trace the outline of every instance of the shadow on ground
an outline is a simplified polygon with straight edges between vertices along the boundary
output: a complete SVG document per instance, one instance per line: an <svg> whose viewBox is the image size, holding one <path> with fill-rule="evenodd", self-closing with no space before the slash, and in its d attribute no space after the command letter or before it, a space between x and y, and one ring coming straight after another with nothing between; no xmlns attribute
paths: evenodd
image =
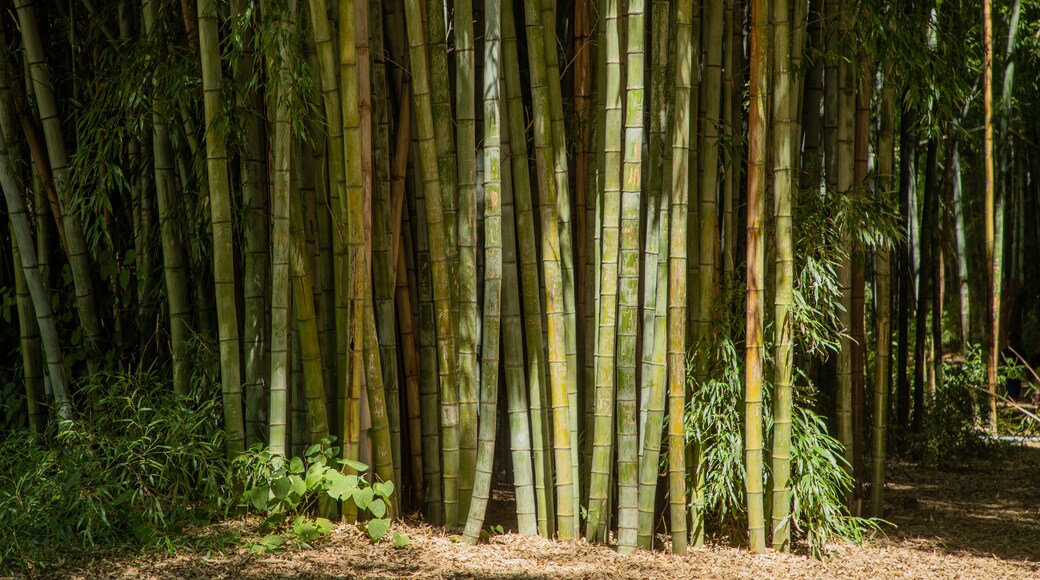
<svg viewBox="0 0 1040 580"><path fill-rule="evenodd" d="M1040 447L1014 447L1002 461L980 461L970 468L957 471L942 471L907 463L898 463L890 466L885 518L898 526L892 537L922 550L975 555L981 557L995 557L1006 560L1040 561L1040 483Z"/></svg>

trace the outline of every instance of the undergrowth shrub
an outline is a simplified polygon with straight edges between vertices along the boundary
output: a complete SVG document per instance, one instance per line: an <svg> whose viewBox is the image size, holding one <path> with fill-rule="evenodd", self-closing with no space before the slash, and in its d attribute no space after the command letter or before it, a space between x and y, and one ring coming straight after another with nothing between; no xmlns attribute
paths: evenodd
<svg viewBox="0 0 1040 580"><path fill-rule="evenodd" d="M260 444L256 444L233 461L236 480L243 482L243 491L239 499L240 506L265 516L257 531L268 534L250 545L250 552L280 552L288 543L309 547L311 542L333 532L333 524L329 518L334 516L340 502L352 504L362 518L360 525L374 542L386 538L391 524L391 498L395 489L392 481L368 483L368 465L357 461L337 458L339 450L333 446L336 437L326 437L322 442L308 446L302 457L285 458L274 454ZM391 536L396 547L403 547L409 544L408 536L395 531ZM356 473L343 473L344 466Z"/></svg>
<svg viewBox="0 0 1040 580"><path fill-rule="evenodd" d="M20 430L0 442L0 570L58 562L68 555L92 547L131 547L172 548L172 538L187 526L207 521L232 505L230 467L225 457L223 432L218 428L220 421L219 393L214 386L199 389L188 397L179 396L155 376L97 372L76 385L76 417L60 422L55 432L39 436Z"/></svg>

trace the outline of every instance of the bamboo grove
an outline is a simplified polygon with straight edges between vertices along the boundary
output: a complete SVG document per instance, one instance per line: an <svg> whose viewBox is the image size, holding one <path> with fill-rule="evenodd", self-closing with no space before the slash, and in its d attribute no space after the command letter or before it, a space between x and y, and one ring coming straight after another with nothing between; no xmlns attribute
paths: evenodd
<svg viewBox="0 0 1040 580"><path fill-rule="evenodd" d="M0 220L0 343L13 347L0 378L12 377L3 427L52 431L90 403L77 393L77 376L106 369L159 369L175 392L188 395L199 381L219 382L229 456L259 442L286 459L332 435L343 457L371 464L374 478L397 483L396 515L412 513L478 541L496 485L512 492L518 533L616 543L623 554L665 542L676 553L726 535L758 552L807 539L808 479L817 460L842 468L830 484L844 515L883 515L886 454L919 433L943 373L944 350L986 343L988 422L995 429L998 353L1031 329L1036 213L1036 104L1013 81L1034 82L1037 39L1018 31L1039 17L1036 4L1015 0L995 12L966 1L790 0L477 0L271 0L125 0L109 3L14 0L4 12L0 85L0 174L7 219Z"/></svg>

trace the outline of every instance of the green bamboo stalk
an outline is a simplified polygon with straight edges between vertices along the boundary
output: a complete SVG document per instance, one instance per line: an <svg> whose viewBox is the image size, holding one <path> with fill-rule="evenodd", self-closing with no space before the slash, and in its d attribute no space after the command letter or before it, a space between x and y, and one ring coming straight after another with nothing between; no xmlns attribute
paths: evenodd
<svg viewBox="0 0 1040 580"><path fill-rule="evenodd" d="M785 552L790 549L791 490L790 479L793 400L792 393L793 355L793 323L791 317L793 301L794 255L792 224L793 154L795 131L790 101L793 89L791 74L791 34L787 0L773 0L773 42L774 74L772 98L773 112L773 156L775 247L774 345L776 349L774 383L774 426L772 452L772 548Z"/></svg>
<svg viewBox="0 0 1040 580"><path fill-rule="evenodd" d="M18 245L17 236L13 236L11 240L19 327L20 345L23 367L23 379L25 387L29 426L34 433L40 434L45 431L47 423L47 411L42 343L38 324ZM15 225L11 224L12 231Z"/></svg>
<svg viewBox="0 0 1040 580"><path fill-rule="evenodd" d="M476 153L475 68L472 0L456 0L454 10L456 88L458 207L457 225L458 235L458 257L459 345L460 481L459 525L471 525L464 520L470 512L469 503L473 489L478 449L478 423L477 418L479 371L477 352L480 333L478 329L477 254L477 174Z"/></svg>
<svg viewBox="0 0 1040 580"><path fill-rule="evenodd" d="M370 293L365 299L364 323L366 328L364 336L365 342L364 351L368 405L371 423L369 435L372 440L375 475L382 481L393 481L395 475L390 437L390 430L384 386L382 380L380 354L372 300ZM397 501L393 498L390 514L397 514Z"/></svg>
<svg viewBox="0 0 1040 580"><path fill-rule="evenodd" d="M556 180L552 171L554 156L549 83L546 52L540 27L544 27L537 0L526 0L525 11L528 28L528 53L531 76L530 81L533 106L535 152L538 181L543 194L541 198L542 266L545 285L548 338L547 342L551 397L553 414L553 444L556 475L558 537L567 541L575 537L576 510L572 447L578 442L572 440L570 399L572 394L567 355L567 320L564 295L565 282L560 258L562 254Z"/></svg>
<svg viewBox="0 0 1040 580"><path fill-rule="evenodd" d="M512 10L503 10L501 14L503 43L503 67L505 75L509 140L513 148L510 156L512 163L513 192L516 205L516 229L520 262L520 276L524 317L524 338L527 350L529 393L538 530L543 537L552 537L555 529L552 458L550 452L552 448L549 413L549 402L543 334L541 299L539 295L539 273L528 157L526 127L521 88L514 16Z"/></svg>
<svg viewBox="0 0 1040 580"><path fill-rule="evenodd" d="M362 385L365 378L364 346L365 342L364 299L366 293L367 264L362 217L364 213L363 192L363 141L360 104L361 94L361 78L357 40L361 35L356 29L360 22L356 15L355 0L339 2L338 19L341 28L339 38L340 90L344 131L345 187L341 200L346 231L346 249L345 272L349 302L347 326L349 341L346 351L348 360L344 367L350 370L345 385L344 408L342 412L344 439L344 458L361 460ZM348 522L357 519L356 506L349 502L343 504L343 516Z"/></svg>
<svg viewBox="0 0 1040 580"><path fill-rule="evenodd" d="M307 415L307 425L311 444L319 443L329 434L325 387L322 366L322 357L312 283L306 245L303 210L300 191L294 187L291 191L290 207L291 231L290 267L292 282L293 311L300 343L300 356L304 378Z"/></svg>
<svg viewBox="0 0 1040 580"><path fill-rule="evenodd" d="M382 9L371 9L369 13L372 48L377 57L373 62L372 77L374 90L373 109L375 124L373 149L376 198L373 204L372 243L372 266L374 303L389 427L391 451L395 473L394 480L398 485L402 482L401 429L399 377L396 337L396 326L393 296L393 274L395 264L393 259L391 169L389 85L387 81Z"/></svg>
<svg viewBox="0 0 1040 580"><path fill-rule="evenodd" d="M672 127L672 148L671 184L674 190L671 200L669 239L668 340L668 406L670 527L672 539L672 552L680 554L686 552L687 536L686 488L686 439L685 435L687 284L687 210L689 195L688 163L691 136L688 130L691 114L691 81L694 57L692 43L692 0L680 0L676 12L676 70L674 82L675 99L674 120Z"/></svg>
<svg viewBox="0 0 1040 580"><path fill-rule="evenodd" d="M54 187L57 193L60 222L65 235L66 247L73 277L78 313L89 361L93 364L101 356L100 345L103 337L92 284L93 268L79 213L64 176L68 160L59 112L41 37L39 33L33 0L19 0L15 5L25 58L45 139ZM232 438L229 438L229 450L233 445ZM229 427L229 435L234 432Z"/></svg>
<svg viewBox="0 0 1040 580"><path fill-rule="evenodd" d="M638 455L636 370L635 366L638 330L639 276L641 247L640 218L642 182L642 148L644 127L645 1L634 0L629 3L626 21L628 25L625 75L627 79L624 123L625 131L623 169L624 179L621 204L617 354L618 483L619 488L618 539L619 551L624 554L635 552L638 533Z"/></svg>
<svg viewBox="0 0 1040 580"><path fill-rule="evenodd" d="M764 300L765 248L764 242L767 126L766 121L766 91L767 62L769 51L768 28L769 24L768 3L763 0L751 0L750 107L749 111L747 233L747 305L745 414L746 432L745 437L746 485L750 547L753 552L765 551L766 534L763 504L763 425L762 408Z"/></svg>
<svg viewBox="0 0 1040 580"><path fill-rule="evenodd" d="M231 211L226 136L218 127L218 119L222 113L221 95L222 79L216 6L214 0L198 0L199 32L199 46L201 55L203 92L206 123L206 155L213 241L213 269L218 319L218 330L221 358L221 373L225 429L228 433L228 455L235 455L244 449L244 426L242 414L242 389L237 311L234 279L232 218Z"/></svg>
<svg viewBox="0 0 1040 580"><path fill-rule="evenodd" d="M191 332L192 307L188 290L187 273L179 225L176 218L176 177L174 172L172 146L166 121L167 109L161 98L156 98L152 118L152 147L158 215L163 253L164 277L169 305L171 352L173 364L173 389L180 394L187 394L190 369L187 348ZM147 0L143 7L143 12L146 34L152 34L158 15L158 2Z"/></svg>
<svg viewBox="0 0 1040 580"><path fill-rule="evenodd" d="M405 383L410 455L409 460L410 471L414 492L415 505L422 505L425 500L425 470L423 437L422 402L419 377L420 367L419 355L412 318L412 309L405 254L398 255L397 285L395 289L395 302L398 316L396 318L400 335L399 345L401 349ZM410 244L405 243L405 247L410 250Z"/></svg>
<svg viewBox="0 0 1040 580"><path fill-rule="evenodd" d="M571 221L571 200L568 169L568 147L560 82L561 77L556 48L558 44L556 35L555 0L541 0L542 36L544 40L553 142L553 164L557 196L557 212L559 223L560 257L563 285L563 305L565 329L569 423L571 447L572 491L575 505L581 505L581 467L579 441L580 397L579 364L577 346L577 315L575 286L574 255ZM574 517L574 537L580 536L580 518Z"/></svg>
<svg viewBox="0 0 1040 580"><path fill-rule="evenodd" d="M505 376L513 477L515 491L518 532L522 535L538 535L537 516L532 465L531 433L529 423L529 410L524 355L523 322L521 308L520 285L517 263L517 250L511 164L504 164L502 170L502 202L503 252L502 290L503 294L502 325ZM509 133L501 132L502 159L510 159L511 154ZM499 83L504 86L505 71L498 65ZM497 62L501 62L500 50Z"/></svg>
<svg viewBox="0 0 1040 580"><path fill-rule="evenodd" d="M308 0L311 24L319 66L318 70L324 106L328 144L328 162L329 166L328 197L332 217L333 285L335 295L334 301L336 371L335 371L338 406L341 410L346 407L344 399L350 376L347 342L348 324L349 285L346 276L345 232L346 218L346 189L344 128L343 109L340 96L340 81L337 77L335 48L329 21L330 15L325 0ZM338 423L334 430L340 437L340 441L345 444L347 435L341 428L346 424L345 417L338 417Z"/></svg>
<svg viewBox="0 0 1040 580"><path fill-rule="evenodd" d="M407 0L405 5L410 49L414 104L425 193L425 213L429 231L430 267L436 316L439 379L442 411L441 440L444 511L444 521L450 525L458 521L459 481L459 439L458 390L454 333L455 323L453 310L451 269L449 264L454 227L453 217L451 222L446 215L447 203L454 195L454 186L443 188L439 172L437 144L444 139L435 139L434 115L431 105L431 78L426 61L426 54L419 0ZM432 69L437 84L446 83L446 73L441 75L439 66ZM444 121L443 112L439 108L438 121ZM445 135L438 127L436 135ZM454 168L454 154L450 164Z"/></svg>
<svg viewBox="0 0 1040 580"><path fill-rule="evenodd" d="M436 335L436 320L430 264L429 235L426 218L424 187L425 180L419 165L414 165L412 173L411 186L415 209L417 279L415 283L418 303L417 334L419 346L419 358L424 477L424 512L428 520L437 525L444 524L443 514L440 427L440 408L438 388L438 365ZM414 138L412 159L418 159L418 137Z"/></svg>
<svg viewBox="0 0 1040 580"><path fill-rule="evenodd" d="M253 47L255 32L251 24L244 27L238 49L241 54L236 71L236 105L243 113L244 137L245 141L242 145L243 158L240 165L244 251L244 273L243 277L244 315L243 331L247 444L263 440L262 432L267 417L265 379L269 373L269 362L267 358L267 332L269 269L269 250L267 208L265 153L259 114L264 108L263 100L257 91L248 91L249 81L256 73L256 58ZM231 14L241 14L245 10L241 0L231 2ZM162 224L162 202L160 201L160 224Z"/></svg>
<svg viewBox="0 0 1040 580"><path fill-rule="evenodd" d="M871 495L871 512L874 517L883 517L888 418L888 398L891 374L891 347L892 337L891 314L891 253L887 245L876 249L877 264L876 269L877 291L875 304L877 353L876 352L873 410L874 419L873 430L873 461ZM880 128L878 140L878 162L879 196L890 196L895 189L895 143L896 97L895 86L891 78L885 78L881 94L880 113Z"/></svg>
<svg viewBox="0 0 1040 580"><path fill-rule="evenodd" d="M72 418L72 405L65 373L64 358L51 304L51 295L43 280L43 275L39 268L29 215L21 195L22 191L11 164L6 143L0 140L0 186L3 190L13 235L20 250L19 256L23 273L33 304L47 363L47 372L53 394L56 414L59 419L68 420ZM0 107L10 107L10 91L5 80L0 88ZM0 118L10 118L1 111Z"/></svg>
<svg viewBox="0 0 1040 580"><path fill-rule="evenodd" d="M454 276L458 268L458 229L456 221L458 208L458 181L450 85L447 53L446 24L449 9L446 0L426 0L425 23L431 104L435 133L436 150L443 210L449 270ZM458 283L454 279L451 286L453 300L457 299ZM458 303L453 303L453 314L458 315Z"/></svg>
<svg viewBox="0 0 1040 580"><path fill-rule="evenodd" d="M619 246L621 215L621 174L622 152L621 132L607 129L621 126L622 119L620 14L618 0L606 0L605 15L605 41L606 82L604 88L605 115L602 175L602 215L600 227L601 244L596 372L596 412L593 428L593 452L590 475L587 537L591 540L605 541L609 507L608 502L613 451L616 372L615 363L617 335L618 302Z"/></svg>
<svg viewBox="0 0 1040 580"><path fill-rule="evenodd" d="M270 358L271 362L269 428L269 448L272 454L284 456L291 447L287 447L290 397L290 350L293 344L290 337L292 323L290 315L291 282L291 251L300 252L291 236L291 198L292 132L288 108L291 85L289 48L286 44L289 15L281 10L275 10L265 16L273 19L273 28L278 31L278 56L271 64L270 76L275 80L275 95L272 151L273 161L273 181L271 187L271 317Z"/></svg>
<svg viewBox="0 0 1040 580"><path fill-rule="evenodd" d="M719 134L722 88L723 7L721 0L707 0L704 4L704 18L703 27L704 71L700 89L700 105L703 110L698 158L700 174L699 201L699 286L700 312L698 317L699 327L694 333L701 340L708 339L712 331L711 310L715 297L718 293L716 270L716 241L718 233L718 171L720 160ZM707 366L703 364L698 372L702 380L706 378Z"/></svg>
<svg viewBox="0 0 1040 580"><path fill-rule="evenodd" d="M836 405L837 437L844 447L844 454L849 466L853 466L852 383L852 358L853 342L851 337L852 319L852 254L849 232L842 232L843 237L846 241L843 247L849 248L838 269L838 284L842 291L842 307L839 311L839 323L842 329L841 348L837 357L837 401ZM852 194L854 183L854 153L855 97L856 89L853 75L852 64L843 59L838 65L837 129L836 136L836 178L837 194L845 196ZM844 11L850 8L847 2L842 2L839 22L840 34L848 34L851 17Z"/></svg>
<svg viewBox="0 0 1040 580"><path fill-rule="evenodd" d="M464 534L465 542L473 546L479 541L490 491L495 442L500 362L500 343L502 316L503 270L502 177L503 163L500 130L502 111L498 65L501 59L499 2L487 0L485 17L484 100L483 114L484 126L484 199L485 263L482 358L480 396L480 443L478 449L472 501ZM468 218L463 214L460 224Z"/></svg>
<svg viewBox="0 0 1040 580"><path fill-rule="evenodd" d="M669 4L662 0L655 0L652 6L652 63L650 153L648 161L649 194L644 265L644 291L642 385L642 413L640 419L640 440L638 545L649 550L653 543L654 519L667 381L667 342L669 230L670 192L664 185L667 115L667 70L675 64L669 62Z"/></svg>

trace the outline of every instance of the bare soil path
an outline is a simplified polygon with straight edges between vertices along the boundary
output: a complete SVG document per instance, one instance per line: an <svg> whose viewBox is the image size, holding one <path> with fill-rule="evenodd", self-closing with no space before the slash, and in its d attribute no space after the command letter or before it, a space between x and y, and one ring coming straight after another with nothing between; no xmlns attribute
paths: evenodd
<svg viewBox="0 0 1040 580"><path fill-rule="evenodd" d="M407 578L485 578L508 579L548 578L645 579L701 578L979 578L1040 578L1040 448L1015 447L1005 462L980 462L968 470L954 472L926 469L907 463L891 464L888 494L888 519L898 527L862 546L834 545L825 561L799 555L772 553L755 556L742 549L714 546L677 557L659 550L622 558L610 548L583 543L561 543L509 534L493 536L489 542L475 547L465 546L426 526L399 526L411 536L411 545L399 550L385 543L372 546L355 528L343 527L312 550L295 550L275 555L248 555L245 551L214 557L185 554L163 559L143 558L98 562L87 569L62 575L75 578L184 578L338 578L346 579Z"/></svg>

